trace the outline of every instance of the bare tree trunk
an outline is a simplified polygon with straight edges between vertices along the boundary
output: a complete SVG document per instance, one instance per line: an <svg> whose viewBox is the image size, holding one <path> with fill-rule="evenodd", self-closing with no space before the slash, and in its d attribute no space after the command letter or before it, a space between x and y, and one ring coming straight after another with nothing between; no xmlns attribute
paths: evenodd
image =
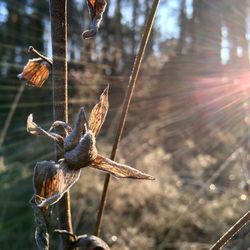
<svg viewBox="0 0 250 250"><path fill-rule="evenodd" d="M59 120L63 121L68 122L68 109L67 105L68 101L67 86L67 24L67 0L50 0L51 23L52 41L53 63L52 77L53 83L53 102L54 120ZM68 191L58 203L58 215L59 219L60 229L66 230L72 234L72 227L70 205L70 195ZM70 239L68 235L64 235L62 239L62 249L69 249ZM56 156L57 160L62 157L57 151Z"/></svg>

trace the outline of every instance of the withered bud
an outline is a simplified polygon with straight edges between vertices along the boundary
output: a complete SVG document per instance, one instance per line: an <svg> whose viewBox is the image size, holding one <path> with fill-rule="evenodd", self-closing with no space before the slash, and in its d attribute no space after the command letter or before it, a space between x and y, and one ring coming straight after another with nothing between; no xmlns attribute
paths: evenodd
<svg viewBox="0 0 250 250"><path fill-rule="evenodd" d="M19 74L18 77L21 81L23 79L27 81L28 84L37 87L41 87L46 80L48 79L49 75L50 65L48 62L41 58L37 58L33 59L30 59L23 69L22 73Z"/></svg>
<svg viewBox="0 0 250 250"><path fill-rule="evenodd" d="M105 0L87 0L88 8L89 8L90 22L89 29L83 32L82 36L84 39L88 39L93 38L96 34L100 26L100 24L102 20L103 14L105 10L107 5L107 1Z"/></svg>
<svg viewBox="0 0 250 250"><path fill-rule="evenodd" d="M79 142L82 135L86 132L86 128L87 120L85 114L83 106L78 113L76 118L74 126L72 132L65 138L64 143L64 148L65 152L69 151L74 148L76 147L76 146Z"/></svg>
<svg viewBox="0 0 250 250"><path fill-rule="evenodd" d="M66 164L68 165L70 169L76 169L86 167L90 165L91 163L97 156L96 141L92 131L87 131L81 139L76 147L70 151L66 152L64 156Z"/></svg>

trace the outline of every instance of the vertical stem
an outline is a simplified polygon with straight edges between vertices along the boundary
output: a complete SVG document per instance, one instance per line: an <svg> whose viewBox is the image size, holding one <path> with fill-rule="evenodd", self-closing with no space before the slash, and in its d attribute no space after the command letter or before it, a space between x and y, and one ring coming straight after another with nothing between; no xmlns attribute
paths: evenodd
<svg viewBox="0 0 250 250"><path fill-rule="evenodd" d="M12 104L9 112L4 124L4 126L0 136L0 148L1 148L4 142L7 132L12 120L14 114L20 99L24 90L25 86L24 84L21 84L16 95L14 100Z"/></svg>
<svg viewBox="0 0 250 250"><path fill-rule="evenodd" d="M128 85L127 91L124 99L122 112L117 130L116 135L111 154L111 159L114 160L120 139L122 134L126 119L130 103L133 93L134 88L136 83L141 64L144 54L151 32L156 14L157 10L160 0L154 0L146 25L142 39L140 45L138 53L135 59L132 71ZM109 184L110 180L110 176L111 175L107 174L105 180L100 204L98 214L95 231L95 236L99 236L102 219L103 214L105 206L108 189Z"/></svg>
<svg viewBox="0 0 250 250"><path fill-rule="evenodd" d="M51 29L52 37L52 42L53 64L52 68L53 94L53 106L54 120L59 120L63 121L68 122L68 110L67 103L68 105L67 84L67 0L50 0ZM65 230L72 234L71 210L70 205L70 194L68 191L60 200L58 203L58 214L60 229ZM70 239L70 235L62 235L62 249L69 249ZM57 153L56 158L58 159L63 157Z"/></svg>

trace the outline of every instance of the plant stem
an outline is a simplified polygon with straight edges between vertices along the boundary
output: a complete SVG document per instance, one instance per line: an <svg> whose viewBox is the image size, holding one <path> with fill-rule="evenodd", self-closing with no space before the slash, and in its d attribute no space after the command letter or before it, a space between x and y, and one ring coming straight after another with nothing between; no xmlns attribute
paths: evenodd
<svg viewBox="0 0 250 250"><path fill-rule="evenodd" d="M111 154L111 159L114 160L116 153L123 131L130 103L133 93L134 88L136 83L141 64L144 54L151 32L156 14L157 8L159 4L160 0L154 0L149 17L148 17L144 33L141 42L137 56L136 56L132 71L128 85L126 94L124 99L122 112L117 130L116 135ZM99 210L96 224L95 233L96 236L99 236L102 219L106 201L109 184L111 176L107 174L105 179Z"/></svg>
<svg viewBox="0 0 250 250"><path fill-rule="evenodd" d="M17 106L24 90L25 86L24 84L21 84L16 95L14 100L11 106L10 110L6 119L4 125L2 132L0 136L0 146L1 148L3 144L6 137L7 132L14 114Z"/></svg>
<svg viewBox="0 0 250 250"><path fill-rule="evenodd" d="M54 121L58 120L68 122L68 112L67 77L67 13L67 0L50 0L51 29L52 39L53 67L52 65L53 96L53 111ZM71 216L70 199L70 194L68 191L60 200L58 203L58 215L59 219L60 229L68 231L69 233L73 233L72 226ZM69 235L62 235L62 249L69 249L70 241L71 239ZM62 157L58 152L56 156L57 160Z"/></svg>
<svg viewBox="0 0 250 250"><path fill-rule="evenodd" d="M47 57L43 55L39 52L32 46L29 46L28 51L30 53L32 53L37 56L41 58L47 62L51 65L52 65L52 60Z"/></svg>
<svg viewBox="0 0 250 250"><path fill-rule="evenodd" d="M249 211L239 219L224 235L208 250L218 250L222 248L236 233L250 221L250 211Z"/></svg>

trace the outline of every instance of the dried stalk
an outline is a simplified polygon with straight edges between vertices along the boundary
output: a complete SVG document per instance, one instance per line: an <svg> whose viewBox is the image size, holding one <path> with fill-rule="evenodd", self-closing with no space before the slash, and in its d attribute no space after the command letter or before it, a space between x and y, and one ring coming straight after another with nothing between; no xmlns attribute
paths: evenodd
<svg viewBox="0 0 250 250"><path fill-rule="evenodd" d="M241 228L245 226L250 220L250 211L249 211L239 219L224 235L208 250L218 250L222 248L237 232L241 230Z"/></svg>
<svg viewBox="0 0 250 250"><path fill-rule="evenodd" d="M53 66L52 69L53 93L53 111L54 121L59 120L68 123L68 112L67 75L67 20L67 0L50 0L51 29L52 37ZM73 233L72 226L71 216L70 199L70 194L68 191L60 200L58 203L58 215L59 219L60 229L68 231L69 233ZM71 239L69 235L64 235L62 238L62 249L70 249L70 241ZM57 160L61 157L58 152L56 156Z"/></svg>
<svg viewBox="0 0 250 250"><path fill-rule="evenodd" d="M10 110L6 119L4 125L0 138L0 146L1 148L3 144L6 137L7 132L12 120L14 114L20 99L24 90L25 86L24 84L21 84L16 95L14 100L11 106Z"/></svg>
<svg viewBox="0 0 250 250"><path fill-rule="evenodd" d="M135 60L130 79L128 85L126 94L124 99L122 112L117 130L116 135L111 154L111 160L114 160L118 146L120 140L122 135L129 107L133 92L137 79L141 64L147 44L150 36L156 13L160 0L154 0L152 5L151 12L148 18L143 36L141 42L139 50ZM99 236L101 224L107 196L108 188L110 180L110 174L107 174L105 180L101 200L99 208L98 214L95 231L95 236Z"/></svg>

